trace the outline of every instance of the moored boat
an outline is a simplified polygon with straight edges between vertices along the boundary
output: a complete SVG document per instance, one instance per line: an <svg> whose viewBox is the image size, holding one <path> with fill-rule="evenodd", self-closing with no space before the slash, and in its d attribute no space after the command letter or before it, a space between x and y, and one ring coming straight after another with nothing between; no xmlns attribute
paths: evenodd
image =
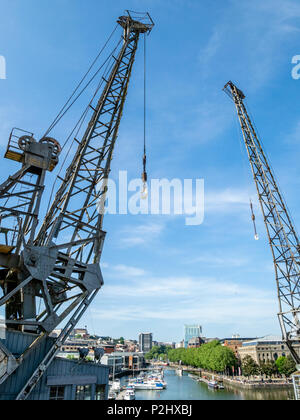
<svg viewBox="0 0 300 420"><path fill-rule="evenodd" d="M210 388L217 389L218 387L218 383L215 381L210 381L209 383L208 381L208 385Z"/></svg>
<svg viewBox="0 0 300 420"><path fill-rule="evenodd" d="M124 399L125 400L131 401L136 399L135 394L135 393L134 389L131 387L127 389L125 394Z"/></svg>

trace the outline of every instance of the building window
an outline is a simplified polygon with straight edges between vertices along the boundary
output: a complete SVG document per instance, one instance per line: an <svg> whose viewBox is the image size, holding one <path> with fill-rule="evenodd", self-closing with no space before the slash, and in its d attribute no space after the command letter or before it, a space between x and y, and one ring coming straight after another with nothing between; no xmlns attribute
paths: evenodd
<svg viewBox="0 0 300 420"><path fill-rule="evenodd" d="M60 400L64 400L65 392L65 387L63 386L53 386L51 387L50 388L50 395L49 400L55 400L59 401Z"/></svg>
<svg viewBox="0 0 300 420"><path fill-rule="evenodd" d="M96 387L95 400L99 401L101 400L105 400L105 385L97 385Z"/></svg>
<svg viewBox="0 0 300 420"><path fill-rule="evenodd" d="M89 385L85 386L77 386L76 389L76 394L75 399L78 400L83 400L88 401L86 400L91 400L92 396L92 387Z"/></svg>

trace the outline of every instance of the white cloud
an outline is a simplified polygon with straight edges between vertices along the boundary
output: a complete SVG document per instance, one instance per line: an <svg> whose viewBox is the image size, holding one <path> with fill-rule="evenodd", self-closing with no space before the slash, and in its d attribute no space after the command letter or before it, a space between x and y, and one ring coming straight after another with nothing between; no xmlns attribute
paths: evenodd
<svg viewBox="0 0 300 420"><path fill-rule="evenodd" d="M232 211L231 212L238 210L239 211L247 206L249 209L250 203L249 192L244 190L228 188L224 190L206 192L205 199L205 211L214 212Z"/></svg>
<svg viewBox="0 0 300 420"><path fill-rule="evenodd" d="M191 260L189 260L189 263L205 263L206 266L211 266L215 267L216 266L239 267L246 266L250 263L248 258L238 257L234 258L229 256L227 257L214 256L207 254L202 254L202 255Z"/></svg>
<svg viewBox="0 0 300 420"><path fill-rule="evenodd" d="M262 322L276 319L277 306L275 289L270 291L265 289L209 277L146 277L138 281L133 280L122 284L106 286L102 292L102 299L106 300L105 308L93 310L93 316L106 320L136 321L141 319L150 321L158 320L183 323L198 319L205 324L217 323L221 325L235 323L242 329ZM120 302L131 302L125 305Z"/></svg>
<svg viewBox="0 0 300 420"><path fill-rule="evenodd" d="M127 266L128 265L118 265L113 267L113 269L121 275L131 277L138 277L146 275L146 274L145 270L139 268Z"/></svg>
<svg viewBox="0 0 300 420"><path fill-rule="evenodd" d="M144 244L151 244L155 240L159 238L165 227L164 224L152 222L153 223L148 223L142 224L135 226L129 226L123 229L121 233L121 237L120 241L121 245L131 247Z"/></svg>

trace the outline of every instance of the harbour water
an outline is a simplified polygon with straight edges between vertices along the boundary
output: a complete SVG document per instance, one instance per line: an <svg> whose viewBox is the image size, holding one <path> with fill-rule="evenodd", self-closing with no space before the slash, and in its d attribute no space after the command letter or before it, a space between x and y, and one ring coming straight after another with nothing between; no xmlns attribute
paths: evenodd
<svg viewBox="0 0 300 420"><path fill-rule="evenodd" d="M231 388L226 385L224 390L214 390L209 388L206 384L198 382L189 376L187 372L183 372L183 376L178 376L174 370L166 369L165 372L165 379L168 384L167 389L160 391L136 391L136 400L154 400L158 401L179 400L191 400L189 401L198 400L287 400L293 398L293 389L288 389L260 390L247 390ZM126 378L122 378L123 385L125 385Z"/></svg>

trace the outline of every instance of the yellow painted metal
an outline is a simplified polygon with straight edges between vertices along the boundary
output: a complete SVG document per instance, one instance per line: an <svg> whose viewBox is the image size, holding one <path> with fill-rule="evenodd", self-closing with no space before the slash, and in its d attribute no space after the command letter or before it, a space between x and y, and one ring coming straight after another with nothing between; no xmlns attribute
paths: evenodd
<svg viewBox="0 0 300 420"><path fill-rule="evenodd" d="M22 154L24 153L18 153L11 150L8 150L5 155L5 158L16 161L21 162L24 155Z"/></svg>
<svg viewBox="0 0 300 420"><path fill-rule="evenodd" d="M4 245L0 245L0 253L5 254L6 254L6 255L11 253L14 249L16 247Z"/></svg>

